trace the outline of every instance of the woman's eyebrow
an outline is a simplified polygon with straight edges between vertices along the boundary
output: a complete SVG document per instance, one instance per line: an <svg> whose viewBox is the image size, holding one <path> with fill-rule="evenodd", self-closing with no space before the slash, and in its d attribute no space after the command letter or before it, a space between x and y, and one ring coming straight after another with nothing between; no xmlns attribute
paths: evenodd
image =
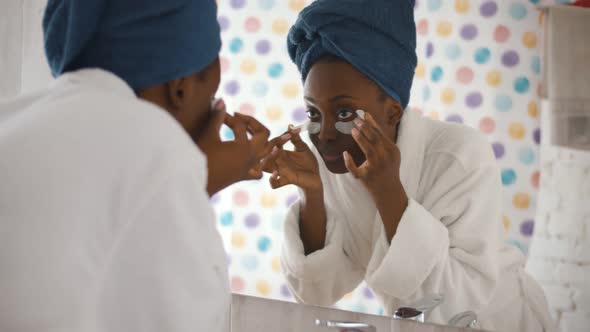
<svg viewBox="0 0 590 332"><path fill-rule="evenodd" d="M334 97L333 97L328 101L333 102L343 99L355 99L354 97L347 95L339 95Z"/></svg>

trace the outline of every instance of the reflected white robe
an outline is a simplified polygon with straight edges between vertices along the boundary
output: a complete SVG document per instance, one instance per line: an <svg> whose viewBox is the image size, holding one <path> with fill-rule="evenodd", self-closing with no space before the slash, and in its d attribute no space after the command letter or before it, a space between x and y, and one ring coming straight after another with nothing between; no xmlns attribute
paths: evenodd
<svg viewBox="0 0 590 332"><path fill-rule="evenodd" d="M165 111L154 105L137 99L133 91L118 77L102 70L83 70L62 76L47 91L0 102L0 331L121 332L149 332L228 331L230 299L226 258L206 191L207 172L206 159L176 121Z"/></svg>
<svg viewBox="0 0 590 332"><path fill-rule="evenodd" d="M391 244L388 243L380 216L367 190L349 174L338 175L330 173L320 159L320 165L328 220L326 244L323 249L306 256L299 233L299 201L292 206L285 225L285 242L282 255L282 266L290 287L298 300L305 303L320 305L331 305L353 289L364 279L382 301L388 316L397 308L433 293L444 293L446 301L429 315L428 321L445 324L454 314L469 310L475 311L479 318L479 328L495 331L553 331L543 291L524 271L525 257L516 249L504 246L501 218L501 186L499 170L492 150L485 137L468 127L426 119L413 112L406 112L401 123L398 144L401 151L401 179L410 201Z"/></svg>

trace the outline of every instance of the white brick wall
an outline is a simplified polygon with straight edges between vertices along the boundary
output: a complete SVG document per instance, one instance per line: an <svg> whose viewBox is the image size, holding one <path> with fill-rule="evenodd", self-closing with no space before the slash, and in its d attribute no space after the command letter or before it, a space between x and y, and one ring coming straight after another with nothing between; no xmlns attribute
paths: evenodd
<svg viewBox="0 0 590 332"><path fill-rule="evenodd" d="M590 331L590 152L546 145L541 147L541 177L534 237L531 247L527 269L539 282L545 291L552 313L557 321L561 331Z"/></svg>
<svg viewBox="0 0 590 332"><path fill-rule="evenodd" d="M561 321L560 325L561 331L585 331L585 332L590 330L590 314L586 313L587 314L583 314L568 312L562 314Z"/></svg>

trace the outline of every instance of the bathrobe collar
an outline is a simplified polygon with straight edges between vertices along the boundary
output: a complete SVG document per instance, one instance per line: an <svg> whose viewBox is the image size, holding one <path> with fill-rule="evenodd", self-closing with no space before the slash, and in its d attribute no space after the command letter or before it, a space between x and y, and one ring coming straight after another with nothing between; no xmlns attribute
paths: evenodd
<svg viewBox="0 0 590 332"><path fill-rule="evenodd" d="M83 69L67 73L58 77L53 84L55 86L63 86L68 83L75 82L73 83L82 82L86 85L86 84L98 89L107 91L110 93L124 97L136 97L135 93L127 83L117 76L110 72L100 69Z"/></svg>

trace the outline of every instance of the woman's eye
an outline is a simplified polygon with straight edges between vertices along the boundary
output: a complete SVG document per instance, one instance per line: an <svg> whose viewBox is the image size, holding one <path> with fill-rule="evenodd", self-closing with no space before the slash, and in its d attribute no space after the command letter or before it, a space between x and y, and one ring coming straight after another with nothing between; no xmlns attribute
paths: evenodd
<svg viewBox="0 0 590 332"><path fill-rule="evenodd" d="M312 120L317 119L321 116L320 115L318 111L309 109L311 110L307 110L308 118Z"/></svg>
<svg viewBox="0 0 590 332"><path fill-rule="evenodd" d="M337 114L339 120L345 120L343 121L349 120L353 117L354 113L352 111L346 110L342 110L338 112L338 116Z"/></svg>

